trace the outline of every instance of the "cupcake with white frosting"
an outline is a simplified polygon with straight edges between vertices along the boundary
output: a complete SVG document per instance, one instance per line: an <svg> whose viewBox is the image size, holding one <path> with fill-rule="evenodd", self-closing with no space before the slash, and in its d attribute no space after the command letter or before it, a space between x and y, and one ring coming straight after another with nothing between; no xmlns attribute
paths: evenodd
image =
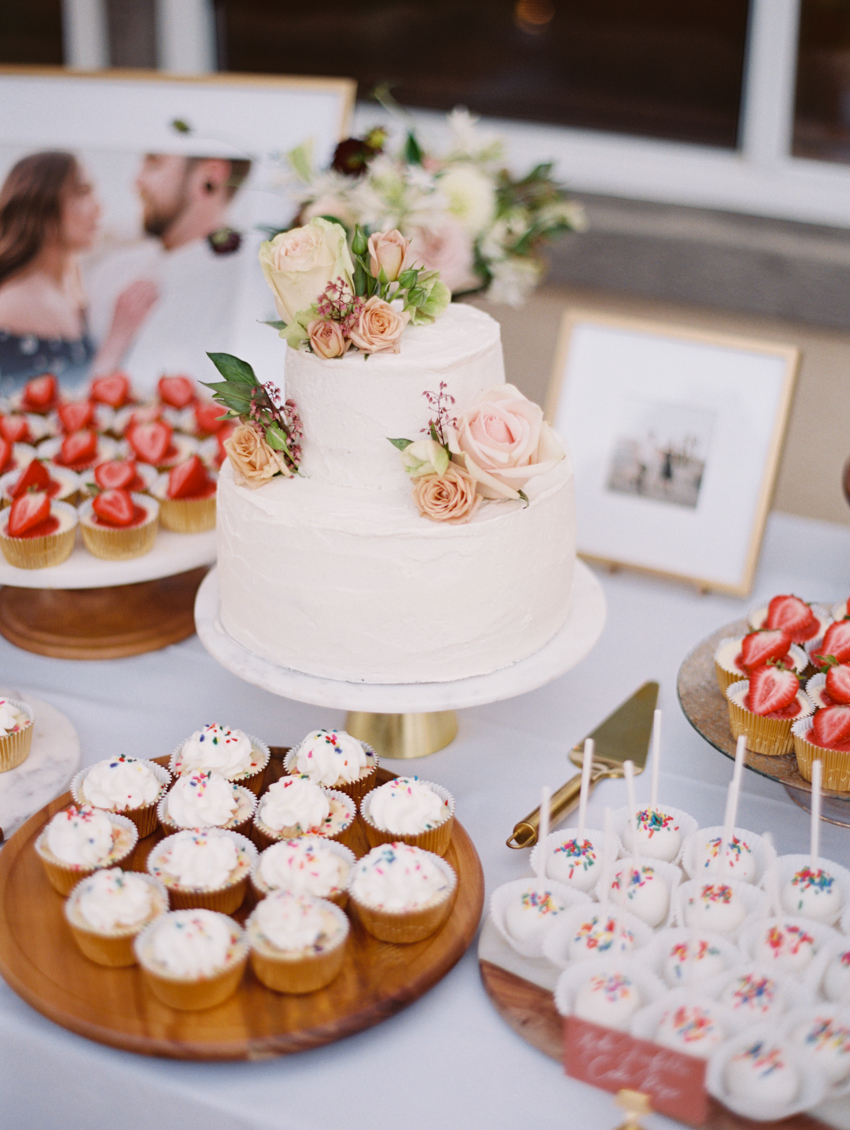
<svg viewBox="0 0 850 1130"><path fill-rule="evenodd" d="M51 885L62 895L68 895L78 882L98 869L114 867L129 859L138 841L138 831L132 821L121 815L88 806L71 805L54 815L35 841L35 849L41 860Z"/></svg>
<svg viewBox="0 0 850 1130"><path fill-rule="evenodd" d="M185 830L165 838L151 851L147 863L147 871L161 881L168 890L172 908L204 908L232 914L242 903L257 853L253 844L241 834L215 828L204 831Z"/></svg>
<svg viewBox="0 0 850 1130"><path fill-rule="evenodd" d="M354 831L356 815L355 802L345 793L316 785L306 776L285 776L273 784L261 798L254 819L253 835L256 843L262 848L281 840L288 840L303 835L320 836L349 845Z"/></svg>
<svg viewBox="0 0 850 1130"><path fill-rule="evenodd" d="M293 747L286 756L284 764L287 773L307 775L315 784L344 792L358 802L371 789L375 786L378 763L377 755L369 746L341 730L316 730L308 734L297 747Z"/></svg>
<svg viewBox="0 0 850 1130"><path fill-rule="evenodd" d="M373 847L386 842L401 841L443 855L449 847L454 819L455 799L443 787L412 777L396 778L368 792L360 803L360 812L364 822L368 841Z"/></svg>
<svg viewBox="0 0 850 1130"><path fill-rule="evenodd" d="M172 778L167 770L151 761L120 755L114 758L103 760L80 772L72 781L71 790L75 803L84 804L125 815L136 824L141 839L156 831L156 806Z"/></svg>
<svg viewBox="0 0 850 1130"><path fill-rule="evenodd" d="M272 893L258 904L246 924L247 937L251 948L250 961L255 974L266 987L281 993L309 993L324 987L336 977L342 967L349 930L348 919L339 907L326 900L280 890Z"/></svg>
<svg viewBox="0 0 850 1130"><path fill-rule="evenodd" d="M15 699L0 697L0 773L10 770L23 762L30 753L33 734L33 714L30 708L23 702Z"/></svg>
<svg viewBox="0 0 850 1130"><path fill-rule="evenodd" d="M202 829L217 827L248 834L258 801L255 794L247 788L233 783L214 770L196 770L179 776L170 791L163 796L158 806L157 815L166 835L185 829Z"/></svg>
<svg viewBox="0 0 850 1130"><path fill-rule="evenodd" d="M156 919L138 935L134 944L135 953L147 984L156 997L171 1008L189 1010L209 1008L221 1003L235 991L241 979L248 955L248 948L242 928L231 918L224 914L197 908L180 910L165 914Z"/></svg>
<svg viewBox="0 0 850 1130"><path fill-rule="evenodd" d="M287 890L292 893L330 900L343 908L348 900L347 889L357 859L351 850L335 841L322 837L307 835L275 843L261 852L252 872L251 883L258 898L264 898L274 890Z"/></svg>
<svg viewBox="0 0 850 1130"><path fill-rule="evenodd" d="M169 910L168 895L163 885L151 876L112 868L97 871L76 885L65 905L65 916L78 947L85 956L98 964L113 967L135 965L133 942L138 933L153 919Z"/></svg>
<svg viewBox="0 0 850 1130"><path fill-rule="evenodd" d="M210 723L194 733L179 746L171 756L169 767L174 774L179 775L198 769L217 771L229 780L248 788L256 794L260 792L265 770L270 758L269 746L257 738L217 723Z"/></svg>
<svg viewBox="0 0 850 1130"><path fill-rule="evenodd" d="M457 878L451 866L440 857L416 847L397 842L381 845L373 849L356 864L350 887L350 903L356 916L366 930L379 940L400 943L417 942L429 936L442 926L451 912L457 887Z"/></svg>

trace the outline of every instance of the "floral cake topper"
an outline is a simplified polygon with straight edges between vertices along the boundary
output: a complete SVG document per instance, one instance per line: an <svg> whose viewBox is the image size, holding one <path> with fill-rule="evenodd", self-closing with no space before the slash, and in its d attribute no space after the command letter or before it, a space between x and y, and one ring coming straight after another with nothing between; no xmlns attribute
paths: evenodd
<svg viewBox="0 0 850 1130"><path fill-rule="evenodd" d="M409 241L397 230L368 235L356 226L349 250L345 228L338 223L318 216L305 226L282 232L260 246L260 263L282 321L271 323L292 348L309 350L326 360L344 356L351 348L366 354L399 351L401 337L408 322L417 325L431 324L446 310L452 296L437 272L417 264Z"/></svg>

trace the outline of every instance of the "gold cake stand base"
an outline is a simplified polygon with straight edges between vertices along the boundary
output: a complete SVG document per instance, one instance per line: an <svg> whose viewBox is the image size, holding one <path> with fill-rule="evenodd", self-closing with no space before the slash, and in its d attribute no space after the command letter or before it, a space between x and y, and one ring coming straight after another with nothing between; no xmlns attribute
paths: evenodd
<svg viewBox="0 0 850 1130"><path fill-rule="evenodd" d="M412 759L426 756L448 746L458 733L457 713L453 710L395 714L351 711L347 714L345 729L348 733L373 747L380 757L403 759Z"/></svg>

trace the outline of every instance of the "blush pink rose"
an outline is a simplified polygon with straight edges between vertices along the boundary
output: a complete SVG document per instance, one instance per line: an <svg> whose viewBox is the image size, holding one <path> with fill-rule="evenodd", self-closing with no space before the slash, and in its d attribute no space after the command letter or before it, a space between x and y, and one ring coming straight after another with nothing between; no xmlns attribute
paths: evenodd
<svg viewBox="0 0 850 1130"><path fill-rule="evenodd" d="M457 293L478 287L480 282L474 272L473 241L459 222L447 216L439 225L428 229L418 228L411 234L410 261L429 269L439 270L441 281L453 292Z"/></svg>
<svg viewBox="0 0 850 1130"><path fill-rule="evenodd" d="M350 341L361 351L370 353L385 352L399 352L399 342L408 320L408 315L399 312L381 298L374 296L367 300L362 309L356 326L349 331Z"/></svg>
<svg viewBox="0 0 850 1130"><path fill-rule="evenodd" d="M389 281L396 281L404 268L408 254L409 241L396 229L389 232L375 233L368 238L368 249L370 257L370 270L373 276L377 278L382 267Z"/></svg>
<svg viewBox="0 0 850 1130"><path fill-rule="evenodd" d="M480 499L476 489L476 482L464 469L451 462L442 475L427 475L414 480L413 497L421 515L433 521L454 523L467 522L478 507Z"/></svg>
<svg viewBox="0 0 850 1130"><path fill-rule="evenodd" d="M475 403L458 413L456 425L449 435L450 448L471 476L475 478L483 495L490 498L518 498L518 493L530 480L551 470L566 455L544 419L542 409L529 400L512 385L507 384L490 390Z"/></svg>
<svg viewBox="0 0 850 1130"><path fill-rule="evenodd" d="M348 350L350 343L345 338L339 323L324 319L314 319L307 326L307 331L312 349L315 354L325 359L340 357Z"/></svg>

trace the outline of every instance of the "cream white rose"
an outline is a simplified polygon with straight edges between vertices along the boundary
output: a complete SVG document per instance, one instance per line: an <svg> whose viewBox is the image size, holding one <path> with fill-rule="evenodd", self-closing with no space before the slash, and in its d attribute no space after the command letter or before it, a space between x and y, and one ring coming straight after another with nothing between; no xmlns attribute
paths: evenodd
<svg viewBox="0 0 850 1130"><path fill-rule="evenodd" d="M282 319L288 324L294 321L297 315L309 309L318 299L330 282L340 278L350 287L354 268L346 242L345 230L338 224L317 217L304 227L281 233L261 245L259 257L264 275L274 295L276 308Z"/></svg>
<svg viewBox="0 0 850 1130"><path fill-rule="evenodd" d="M449 456L444 446L431 438L413 442L401 452L404 469L413 478L434 474L441 476L449 465Z"/></svg>

